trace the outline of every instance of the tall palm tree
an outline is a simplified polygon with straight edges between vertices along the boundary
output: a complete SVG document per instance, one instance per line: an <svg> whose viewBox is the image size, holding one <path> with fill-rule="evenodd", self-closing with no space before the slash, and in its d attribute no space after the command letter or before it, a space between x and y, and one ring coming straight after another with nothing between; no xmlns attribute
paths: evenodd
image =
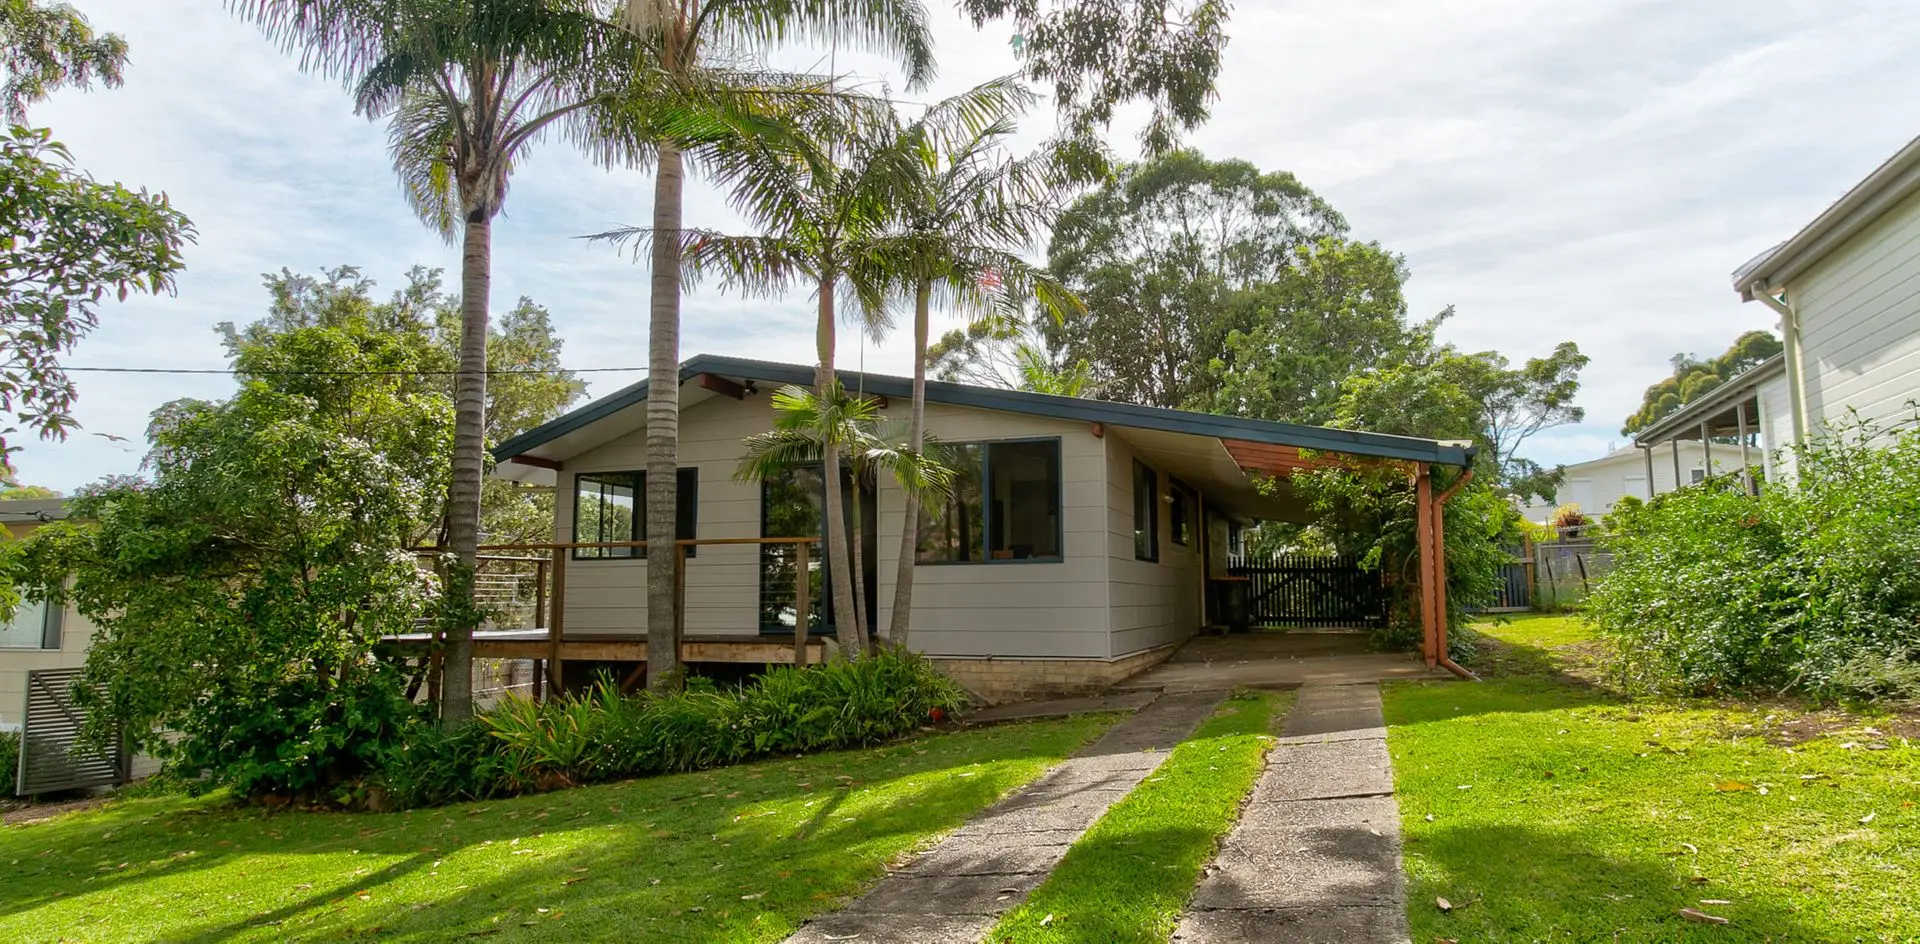
<svg viewBox="0 0 1920 944"><path fill-rule="evenodd" d="M1048 273L1019 257L1017 250L1030 248L1051 222L1068 188L1101 172L1099 157L1054 146L1022 159L1009 159L1004 142L1015 130L1015 119L1031 105L1034 96L1011 79L999 79L934 105L896 137L906 179L898 191L899 230L878 252L891 263L898 286L913 298L914 368L907 449L918 454L924 447L925 390L931 304L936 293L965 315L984 318L1034 300L1055 319L1082 309L1080 301ZM918 535L919 496L908 492L887 640L903 648L908 641Z"/></svg>
<svg viewBox="0 0 1920 944"><path fill-rule="evenodd" d="M511 171L532 143L556 127L600 150L608 116L593 114L627 102L642 45L598 13L598 0L228 0L233 11L300 56L303 66L342 79L352 90L357 112L371 119L389 118L390 151L407 199L424 222L461 244L461 336L455 385L455 433L447 511L447 545L454 557L448 569L442 719L454 724L471 714L472 635L481 613L471 602L484 461L484 414L491 263L491 225L504 203Z"/></svg>
<svg viewBox="0 0 1920 944"><path fill-rule="evenodd" d="M661 79L669 89L691 89L710 84L701 75L712 67L711 50L754 50L795 39L841 42L898 57L906 67L909 88L919 88L933 73L932 40L920 0L625 0L625 25L654 47ZM665 238L651 239L651 291L648 358L646 516L648 534L673 534L677 501L680 309L682 285L682 198L685 176L685 150L673 140L660 140L655 155L656 178L651 232ZM649 689L660 690L677 686L681 676L675 591L678 563L674 556L653 554L647 568L648 589Z"/></svg>

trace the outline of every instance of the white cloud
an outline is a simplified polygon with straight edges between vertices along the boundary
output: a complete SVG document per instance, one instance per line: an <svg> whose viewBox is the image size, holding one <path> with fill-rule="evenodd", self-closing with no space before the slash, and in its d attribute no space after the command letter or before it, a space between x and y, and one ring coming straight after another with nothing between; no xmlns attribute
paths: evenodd
<svg viewBox="0 0 1920 944"><path fill-rule="evenodd" d="M1540 437L1536 459L1568 463L1600 454L1675 351L1714 353L1740 331L1771 324L1764 310L1736 302L1726 274L1758 250L1789 235L1920 129L1920 24L1893 0L1762 0L1734 7L1630 0L1563 5L1521 0L1377 0L1366 5L1315 0L1240 3L1213 119L1193 140L1209 153L1294 172L1347 215L1357 235L1406 254L1414 274L1408 293L1416 315L1458 305L1447 336L1465 347L1533 357L1570 338L1593 357L1583 396L1589 422ZM260 272L355 263L390 287L416 262L457 270L458 254L410 217L387 168L383 127L356 117L338 83L299 73L296 62L212 3L83 0L95 25L127 35L134 59L122 90L63 94L35 111L96 175L167 191L200 229L176 298L138 299L107 309L104 326L70 358L74 364L224 367L211 325L261 313ZM617 367L645 363L647 283L644 269L612 248L575 237L649 218L652 184L646 173L600 169L550 142L519 173L495 238L495 307L527 294L553 309L574 367ZM25 479L69 489L106 473L132 471L139 456L89 432L139 438L149 411L174 396L220 396L230 385L221 377L84 375L79 415L87 431L64 443L28 443L18 459ZM812 352L811 299L751 300L703 286L686 298L682 348L807 362ZM932 89L910 94L882 59L842 48L830 59L910 100L932 100L1015 68L1004 25L978 32L935 0L942 73ZM901 338L865 349L844 332L842 363L902 371L908 356ZM698 183L687 193L688 222L725 228L738 225L722 195ZM824 68L827 51L795 48L771 56L781 66ZM1138 109L1124 113L1112 139L1129 150ZM638 375L596 374L595 393L612 391ZM1027 130L1037 140L1051 121L1042 111Z"/></svg>

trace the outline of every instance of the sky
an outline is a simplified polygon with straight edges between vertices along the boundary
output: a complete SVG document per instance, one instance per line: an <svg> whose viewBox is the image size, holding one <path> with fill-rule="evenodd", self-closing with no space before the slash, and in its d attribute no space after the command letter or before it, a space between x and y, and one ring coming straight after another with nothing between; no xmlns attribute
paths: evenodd
<svg viewBox="0 0 1920 944"><path fill-rule="evenodd" d="M1292 172L1345 215L1355 235L1406 256L1411 316L1457 307L1441 338L1468 350L1498 350L1517 363L1572 339L1591 357L1580 399L1587 421L1540 434L1524 452L1547 465L1591 459L1624 442L1618 427L1677 352L1716 355L1741 331L1775 326L1763 306L1738 302L1728 273L1797 230L1920 131L1920 21L1897 0L1752 0L1738 5L1645 0L1544 3L1535 0L1244 0L1236 5L1212 118L1187 141L1209 155ZM354 265L389 291L414 264L445 268L456 285L459 253L412 218L389 169L383 124L357 116L338 82L300 72L298 63L212 0L74 0L97 28L123 33L132 52L122 89L62 92L32 111L94 176L165 192L197 227L176 293L106 305L100 326L66 361L73 366L225 368L214 325L264 314L263 273ZM525 294L551 309L570 368L626 368L646 363L646 270L614 249L578 237L650 219L651 177L637 170L602 170L553 140L520 167L494 235L494 310L503 312ZM175 397L224 397L233 387L226 376L78 374L80 431L61 443L17 438L20 480L68 491L103 476L137 471L148 414ZM941 72L929 90L908 94L887 62L851 49L784 48L769 55L779 65L840 70L903 98L933 100L1018 69L1005 24L976 31L941 0L931 0ZM684 300L682 352L811 361L810 299L748 299L701 286ZM910 338L865 343L844 331L839 357L842 367L907 372ZM696 181L686 193L687 225L740 230L721 193ZM1138 111L1122 113L1109 138L1123 157L1137 155ZM640 371L587 374L601 396L644 376ZM1053 121L1043 105L1023 132L1036 141Z"/></svg>

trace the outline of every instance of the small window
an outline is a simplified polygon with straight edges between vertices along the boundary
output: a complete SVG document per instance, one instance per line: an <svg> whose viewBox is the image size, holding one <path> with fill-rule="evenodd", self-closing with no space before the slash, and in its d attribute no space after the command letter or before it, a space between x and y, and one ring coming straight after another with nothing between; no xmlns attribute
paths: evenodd
<svg viewBox="0 0 1920 944"><path fill-rule="evenodd" d="M958 444L948 447L948 460L955 472L951 495L943 508L922 508L916 562L937 563L1016 561L1058 561L1063 559L1060 441L1045 440Z"/></svg>
<svg viewBox="0 0 1920 944"><path fill-rule="evenodd" d="M1693 484L1699 484L1703 482L1705 478L1705 470L1697 468L1690 470L1690 482Z"/></svg>
<svg viewBox="0 0 1920 944"><path fill-rule="evenodd" d="M43 601L38 602L22 599L16 607L11 619L0 623L0 648L60 650L62 644L61 635L62 608Z"/></svg>
<svg viewBox="0 0 1920 944"><path fill-rule="evenodd" d="M1137 560L1157 561L1159 557L1159 524L1157 506L1159 492L1156 473L1150 468L1136 460L1133 465L1134 547Z"/></svg>
<svg viewBox="0 0 1920 944"><path fill-rule="evenodd" d="M1190 546L1194 511L1197 506L1196 494L1189 488L1175 481L1171 489L1170 521L1171 539L1176 545Z"/></svg>
<svg viewBox="0 0 1920 944"><path fill-rule="evenodd" d="M574 511L574 541L583 543L652 540L644 537L645 471L633 472L589 473L575 475L576 495ZM676 540L690 540L696 536L698 500L698 472L696 468L680 468L677 477ZM607 548L575 548L572 555L575 560L646 558L647 548L611 547ZM688 546L688 557L696 556L697 547Z"/></svg>

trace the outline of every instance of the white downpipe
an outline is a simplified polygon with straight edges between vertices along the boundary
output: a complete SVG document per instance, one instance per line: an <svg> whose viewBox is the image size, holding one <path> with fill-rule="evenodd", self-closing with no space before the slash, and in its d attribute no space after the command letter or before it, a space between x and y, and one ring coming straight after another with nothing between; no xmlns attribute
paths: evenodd
<svg viewBox="0 0 1920 944"><path fill-rule="evenodd" d="M1781 315L1785 365L1787 373L1793 443L1797 445L1805 442L1807 426L1800 352L1800 327L1796 313L1788 302L1784 302L1769 289L1764 281L1757 280L1750 287L1751 294Z"/></svg>

